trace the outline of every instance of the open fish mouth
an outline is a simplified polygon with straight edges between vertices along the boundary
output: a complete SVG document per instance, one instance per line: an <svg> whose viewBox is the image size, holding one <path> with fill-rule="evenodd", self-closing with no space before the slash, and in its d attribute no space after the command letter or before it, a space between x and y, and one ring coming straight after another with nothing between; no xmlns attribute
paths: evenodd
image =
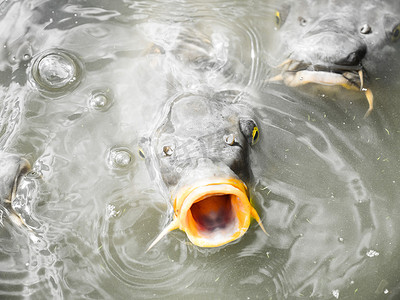
<svg viewBox="0 0 400 300"><path fill-rule="evenodd" d="M364 88L364 73L361 65L353 66L335 64L326 66L309 64L288 58L276 68L282 71L281 73L269 79L268 82L274 82L281 81L286 85L292 87L297 87L309 84L315 84L327 86L340 86L346 89L364 93L368 102L369 107L364 117L366 117L373 111L373 95L370 89Z"/></svg>
<svg viewBox="0 0 400 300"><path fill-rule="evenodd" d="M150 246L148 249L152 247L164 236L170 231L178 228L185 231L190 241L194 244L200 247L216 247L221 246L235 240L244 235L250 225L251 218L257 219L256 220L266 234L265 230L255 209L251 206L246 186L242 181L233 178L223 179L220 178L202 181L190 186L181 188L176 195L174 202L174 219L160 234Z"/></svg>

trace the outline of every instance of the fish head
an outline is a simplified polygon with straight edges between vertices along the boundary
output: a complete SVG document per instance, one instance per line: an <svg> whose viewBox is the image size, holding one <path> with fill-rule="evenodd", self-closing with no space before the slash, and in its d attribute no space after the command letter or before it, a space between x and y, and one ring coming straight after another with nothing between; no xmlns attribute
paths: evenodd
<svg viewBox="0 0 400 300"><path fill-rule="evenodd" d="M249 147L257 142L259 134L257 125L245 108L229 102L219 101L212 97L191 95L178 99L172 103L168 114L153 139L154 143L153 150L161 178L168 189L174 208L174 219L167 231L178 228L184 231L193 243L201 247L217 247L237 239L244 234L249 226L251 217L259 219L254 209L250 204L249 194L245 182L250 179L249 158Z"/></svg>
<svg viewBox="0 0 400 300"><path fill-rule="evenodd" d="M156 155L162 179L169 187L176 186L181 180L183 170L197 169L199 161L207 160L213 163L226 166L239 177L247 180L249 175L248 160L249 146L258 140L258 128L255 121L238 111L238 106L228 102L216 101L211 98L197 96L187 96L174 102L167 117L157 131L154 151Z"/></svg>
<svg viewBox="0 0 400 300"><path fill-rule="evenodd" d="M400 3L396 1L379 1L375 0L361 1L329 0L330 1L301 0L284 2L277 9L275 13L275 25L278 38L277 47L281 62L278 67L281 73L269 81L281 81L288 86L312 92L318 91L339 93L343 94L343 90L351 91L357 98L367 98L369 105L368 115L373 110L373 96L371 91L377 83L382 85L382 78L396 77L399 70L397 54L400 49L397 42L400 37ZM393 67L397 64L398 68Z"/></svg>

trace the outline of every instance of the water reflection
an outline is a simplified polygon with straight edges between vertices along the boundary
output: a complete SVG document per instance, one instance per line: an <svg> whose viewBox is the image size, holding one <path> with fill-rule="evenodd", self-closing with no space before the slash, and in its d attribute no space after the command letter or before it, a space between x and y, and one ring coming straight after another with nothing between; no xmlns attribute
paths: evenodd
<svg viewBox="0 0 400 300"><path fill-rule="evenodd" d="M3 216L0 231L0 294L6 297L41 299L48 298L167 298L251 298L272 299L313 297L325 299L338 298L367 299L394 296L399 284L397 260L399 251L398 227L399 136L397 85L374 86L376 105L373 113L364 120L365 107L354 101L327 101L322 94L312 97L266 81L270 76L271 50L274 46L274 7L261 1L189 1L172 8L169 1L66 1L8 1L1 4L3 41L0 48L0 149L25 156L41 178L25 178L17 203L28 222L32 221L33 236L26 228L16 227ZM255 223L240 240L219 249L203 249L193 246L182 232L173 232L149 252L145 251L153 239L170 221L172 210L145 164L146 149L138 149L139 142L164 116L168 101L186 93L217 93L224 90L239 90L252 96L243 98L255 111L261 139L254 147L249 160L255 181L249 186L256 207L268 232L268 238ZM39 83L27 84L34 68L41 69ZM45 93L57 89L57 98Z"/></svg>

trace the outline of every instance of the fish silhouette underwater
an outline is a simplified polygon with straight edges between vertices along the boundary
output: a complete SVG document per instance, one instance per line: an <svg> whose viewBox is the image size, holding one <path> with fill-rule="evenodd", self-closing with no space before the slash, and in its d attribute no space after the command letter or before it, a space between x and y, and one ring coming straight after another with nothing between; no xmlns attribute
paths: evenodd
<svg viewBox="0 0 400 300"><path fill-rule="evenodd" d="M28 161L20 156L19 155L5 152L0 152L0 205L2 206L2 210L0 212L4 212L15 224L20 225L24 224L24 222L20 215L14 210L13 203L16 193L18 187L21 179L30 169L30 165Z"/></svg>

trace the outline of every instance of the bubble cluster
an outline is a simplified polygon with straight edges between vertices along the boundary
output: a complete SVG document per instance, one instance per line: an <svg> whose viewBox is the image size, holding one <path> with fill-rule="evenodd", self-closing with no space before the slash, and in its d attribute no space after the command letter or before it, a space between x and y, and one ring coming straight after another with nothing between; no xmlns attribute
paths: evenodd
<svg viewBox="0 0 400 300"><path fill-rule="evenodd" d="M34 59L31 67L30 78L31 82L43 93L49 96L60 96L75 89L80 84L83 69L82 64L76 56L68 51L60 49L49 49L34 57Z"/></svg>

